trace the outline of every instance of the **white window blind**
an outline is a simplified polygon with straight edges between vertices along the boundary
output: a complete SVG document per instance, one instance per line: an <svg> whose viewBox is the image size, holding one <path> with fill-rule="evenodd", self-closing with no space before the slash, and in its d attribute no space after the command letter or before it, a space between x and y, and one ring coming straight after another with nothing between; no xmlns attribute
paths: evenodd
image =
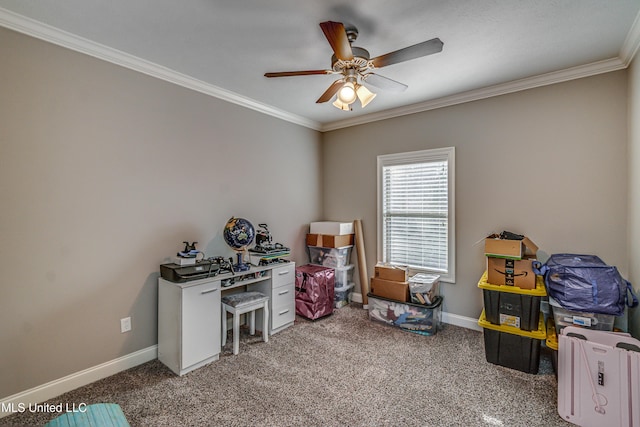
<svg viewBox="0 0 640 427"><path fill-rule="evenodd" d="M449 279L453 277L452 265L453 255L452 211L453 201L452 170L453 148L442 150L427 150L419 152L379 156L379 222L381 238L379 244L383 262L409 266L414 269L439 273Z"/></svg>

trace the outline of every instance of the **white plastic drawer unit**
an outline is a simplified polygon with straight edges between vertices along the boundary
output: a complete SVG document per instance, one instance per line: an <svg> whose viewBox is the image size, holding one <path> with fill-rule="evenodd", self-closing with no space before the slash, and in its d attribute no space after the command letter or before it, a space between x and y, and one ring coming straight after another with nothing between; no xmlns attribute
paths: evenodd
<svg viewBox="0 0 640 427"><path fill-rule="evenodd" d="M295 319L295 265L292 263L282 267L272 269L272 299L271 303L272 315L272 329L277 330L281 327L294 321Z"/></svg>
<svg viewBox="0 0 640 427"><path fill-rule="evenodd" d="M277 329L295 320L295 283L293 282L273 289L272 314L272 329Z"/></svg>
<svg viewBox="0 0 640 427"><path fill-rule="evenodd" d="M272 287L274 290L279 287L291 283L295 283L295 264L291 263L292 264L281 267L272 269Z"/></svg>

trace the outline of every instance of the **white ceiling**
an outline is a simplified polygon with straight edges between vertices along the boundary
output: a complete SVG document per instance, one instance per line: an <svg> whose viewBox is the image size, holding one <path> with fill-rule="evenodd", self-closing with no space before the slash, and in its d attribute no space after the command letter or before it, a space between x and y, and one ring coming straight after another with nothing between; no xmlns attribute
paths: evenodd
<svg viewBox="0 0 640 427"><path fill-rule="evenodd" d="M328 130L595 74L626 68L640 44L639 0L352 0L348 1L262 0L0 0L0 25L86 53L318 130ZM266 79L263 74L269 71L330 69L332 51L318 24L327 19L357 26L360 35L354 45L367 49L373 57L436 37L445 43L441 53L378 69L376 73L407 84L409 88L402 94L370 88L379 95L363 110L356 102L353 111L340 111L329 103L315 104L316 100L337 77L329 75L318 75Z"/></svg>

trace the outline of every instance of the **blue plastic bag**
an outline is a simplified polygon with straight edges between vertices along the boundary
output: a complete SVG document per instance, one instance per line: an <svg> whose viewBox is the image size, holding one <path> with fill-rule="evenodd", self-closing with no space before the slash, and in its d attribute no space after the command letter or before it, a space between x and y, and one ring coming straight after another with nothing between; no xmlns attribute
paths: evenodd
<svg viewBox="0 0 640 427"><path fill-rule="evenodd" d="M548 294L567 310L621 316L624 312L625 304L630 307L638 306L638 301L629 282L622 278L616 267L608 265L595 255L553 254L544 265L537 261L533 263L533 269L536 274L543 275Z"/></svg>

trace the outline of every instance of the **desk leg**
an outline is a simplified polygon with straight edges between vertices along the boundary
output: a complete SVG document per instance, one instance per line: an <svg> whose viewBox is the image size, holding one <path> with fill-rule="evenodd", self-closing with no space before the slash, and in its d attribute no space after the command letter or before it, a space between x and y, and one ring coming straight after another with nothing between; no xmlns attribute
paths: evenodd
<svg viewBox="0 0 640 427"><path fill-rule="evenodd" d="M269 301L266 301L264 305L263 312L263 340L264 342L268 342L269 329Z"/></svg>

